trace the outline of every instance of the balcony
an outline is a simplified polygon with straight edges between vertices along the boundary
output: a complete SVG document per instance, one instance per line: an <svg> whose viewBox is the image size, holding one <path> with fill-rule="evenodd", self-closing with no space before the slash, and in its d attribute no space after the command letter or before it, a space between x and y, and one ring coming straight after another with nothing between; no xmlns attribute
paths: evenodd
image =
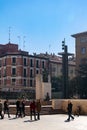
<svg viewBox="0 0 87 130"><path fill-rule="evenodd" d="M14 66L16 65L16 62L11 64Z"/></svg>
<svg viewBox="0 0 87 130"><path fill-rule="evenodd" d="M13 74L10 76L15 77L16 77L16 74Z"/></svg>

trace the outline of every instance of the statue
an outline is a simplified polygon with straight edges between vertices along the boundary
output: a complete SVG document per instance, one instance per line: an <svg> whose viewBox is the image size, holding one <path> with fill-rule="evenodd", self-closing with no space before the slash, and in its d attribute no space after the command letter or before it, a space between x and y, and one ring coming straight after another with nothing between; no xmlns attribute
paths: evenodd
<svg viewBox="0 0 87 130"><path fill-rule="evenodd" d="M48 82L48 71L45 69L44 68L43 75L43 82Z"/></svg>

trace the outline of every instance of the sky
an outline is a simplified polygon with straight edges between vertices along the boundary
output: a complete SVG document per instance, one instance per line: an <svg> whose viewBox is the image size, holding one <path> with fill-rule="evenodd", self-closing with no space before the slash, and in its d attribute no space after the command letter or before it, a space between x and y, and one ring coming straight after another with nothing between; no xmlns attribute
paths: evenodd
<svg viewBox="0 0 87 130"><path fill-rule="evenodd" d="M54 53L58 56L58 53L63 51L62 48L62 42L65 37L65 43L68 47L68 52L75 53L75 39L70 35L82 32L87 31L87 0L0 0L0 44L6 44L10 41L12 43L18 44L19 45L19 49L30 52L28 53L30 54L37 53L37 54L41 53L45 53L48 52L49 54Z"/></svg>

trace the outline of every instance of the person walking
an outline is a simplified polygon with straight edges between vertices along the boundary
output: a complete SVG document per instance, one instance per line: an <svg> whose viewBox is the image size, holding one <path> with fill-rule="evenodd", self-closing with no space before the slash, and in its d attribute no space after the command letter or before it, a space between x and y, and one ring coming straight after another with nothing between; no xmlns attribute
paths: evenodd
<svg viewBox="0 0 87 130"><path fill-rule="evenodd" d="M19 117L23 118L22 117L22 99L20 99L19 110Z"/></svg>
<svg viewBox="0 0 87 130"><path fill-rule="evenodd" d="M22 102L22 112L24 118L25 116L25 99L23 99Z"/></svg>
<svg viewBox="0 0 87 130"><path fill-rule="evenodd" d="M34 120L36 120L36 106L35 101L34 101L30 103L30 118L32 121L32 116L34 113Z"/></svg>
<svg viewBox="0 0 87 130"><path fill-rule="evenodd" d="M37 100L36 105L37 117L38 120L40 120L40 114L41 108L41 104L40 100Z"/></svg>
<svg viewBox="0 0 87 130"><path fill-rule="evenodd" d="M7 98L4 102L4 113L5 115L7 111L8 117L9 118L10 118L9 109L9 102Z"/></svg>
<svg viewBox="0 0 87 130"><path fill-rule="evenodd" d="M4 118L4 114L2 113L3 107L2 101L0 99L0 115L2 120Z"/></svg>
<svg viewBox="0 0 87 130"><path fill-rule="evenodd" d="M20 101L21 100L17 99L16 104L16 118L19 117L20 109Z"/></svg>
<svg viewBox="0 0 87 130"><path fill-rule="evenodd" d="M74 121L74 117L72 115L72 109L73 105L70 100L69 102L68 100L68 108L67 106L68 113L68 117L67 121L70 121L70 116Z"/></svg>
<svg viewBox="0 0 87 130"><path fill-rule="evenodd" d="M81 113L81 107L82 106L78 105L74 115L77 115L79 118L79 116Z"/></svg>

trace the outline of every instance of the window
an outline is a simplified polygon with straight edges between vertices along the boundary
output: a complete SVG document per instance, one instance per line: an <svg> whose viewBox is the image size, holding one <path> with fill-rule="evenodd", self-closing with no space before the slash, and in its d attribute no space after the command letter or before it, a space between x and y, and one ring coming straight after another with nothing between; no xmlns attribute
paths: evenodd
<svg viewBox="0 0 87 130"><path fill-rule="evenodd" d="M24 79L24 86L26 86L26 79Z"/></svg>
<svg viewBox="0 0 87 130"><path fill-rule="evenodd" d="M3 75L5 78L6 74L6 69L4 69L4 73Z"/></svg>
<svg viewBox="0 0 87 130"><path fill-rule="evenodd" d="M26 77L26 69L24 69L24 77Z"/></svg>
<svg viewBox="0 0 87 130"><path fill-rule="evenodd" d="M33 70L31 68L30 73L30 77L33 77Z"/></svg>
<svg viewBox="0 0 87 130"><path fill-rule="evenodd" d="M84 47L82 48L81 49L81 53L84 54L86 53L86 48Z"/></svg>
<svg viewBox="0 0 87 130"><path fill-rule="evenodd" d="M16 63L16 58L14 56L12 59L12 64L15 65Z"/></svg>
<svg viewBox="0 0 87 130"><path fill-rule="evenodd" d="M39 74L39 70L36 70L36 74Z"/></svg>
<svg viewBox="0 0 87 130"><path fill-rule="evenodd" d="M33 85L33 81L31 79L30 81L30 87L34 86Z"/></svg>
<svg viewBox="0 0 87 130"><path fill-rule="evenodd" d="M28 65L26 63L26 58L24 58L24 66Z"/></svg>
<svg viewBox="0 0 87 130"><path fill-rule="evenodd" d="M16 81L16 79L12 79L12 85L15 85Z"/></svg>
<svg viewBox="0 0 87 130"><path fill-rule="evenodd" d="M39 68L39 62L40 61L36 60L36 67Z"/></svg>
<svg viewBox="0 0 87 130"><path fill-rule="evenodd" d="M12 75L15 76L16 76L16 68L12 68Z"/></svg>
<svg viewBox="0 0 87 130"><path fill-rule="evenodd" d="M4 85L6 85L6 79L4 79Z"/></svg>
<svg viewBox="0 0 87 130"><path fill-rule="evenodd" d="M6 57L3 62L4 67L6 64Z"/></svg>
<svg viewBox="0 0 87 130"><path fill-rule="evenodd" d="M42 68L44 68L44 61L42 61Z"/></svg>
<svg viewBox="0 0 87 130"><path fill-rule="evenodd" d="M30 59L30 67L33 67L33 59Z"/></svg>
<svg viewBox="0 0 87 130"><path fill-rule="evenodd" d="M80 40L81 43L87 42L87 37L81 37Z"/></svg>

